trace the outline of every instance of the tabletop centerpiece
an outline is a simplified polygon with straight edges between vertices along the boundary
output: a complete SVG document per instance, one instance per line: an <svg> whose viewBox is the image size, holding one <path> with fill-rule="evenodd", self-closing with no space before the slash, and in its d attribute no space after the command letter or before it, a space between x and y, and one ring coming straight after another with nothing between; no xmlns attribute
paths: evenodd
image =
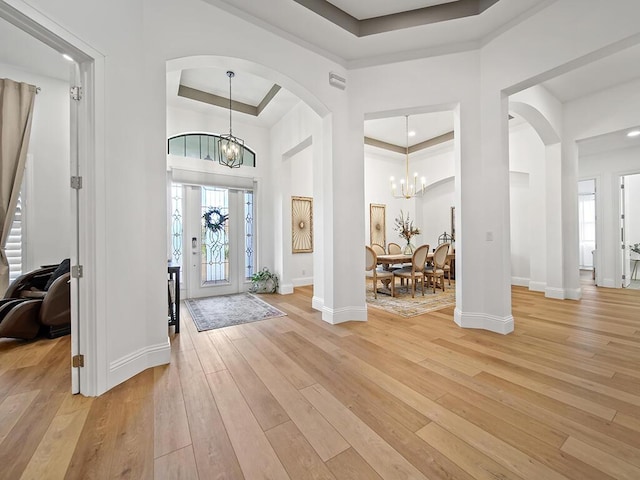
<svg viewBox="0 0 640 480"><path fill-rule="evenodd" d="M414 226L408 213L405 219L402 209L401 211L400 216L395 219L395 229L398 233L400 237L406 240L406 245L403 251L406 254L412 254L415 247L411 243L411 239L412 237L421 233L419 228Z"/></svg>

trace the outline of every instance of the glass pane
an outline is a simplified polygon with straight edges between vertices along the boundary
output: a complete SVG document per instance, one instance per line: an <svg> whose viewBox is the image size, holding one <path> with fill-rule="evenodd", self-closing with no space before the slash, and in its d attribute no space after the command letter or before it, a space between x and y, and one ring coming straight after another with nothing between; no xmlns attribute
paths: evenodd
<svg viewBox="0 0 640 480"><path fill-rule="evenodd" d="M185 136L179 136L181 137L176 137L169 139L169 154L180 156L186 156L185 143Z"/></svg>
<svg viewBox="0 0 640 480"><path fill-rule="evenodd" d="M243 166L248 166L255 167L255 154L249 150L245 149L243 157Z"/></svg>
<svg viewBox="0 0 640 480"><path fill-rule="evenodd" d="M254 233L254 217L253 210L254 204L253 195L253 191L244 191L244 205L245 227L245 259L246 279L249 280L255 272L254 257L255 246L254 243L255 238Z"/></svg>
<svg viewBox="0 0 640 480"><path fill-rule="evenodd" d="M186 138L186 152L185 156L192 158L201 158L200 155L201 150L200 147L200 135L187 135Z"/></svg>
<svg viewBox="0 0 640 480"><path fill-rule="evenodd" d="M183 241L183 205L182 201L183 197L183 186L179 184L172 184L171 189L171 241L172 261L173 263L181 266L183 253L182 249Z"/></svg>
<svg viewBox="0 0 640 480"><path fill-rule="evenodd" d="M202 246L201 259L201 276L202 284L229 283L229 245L228 236L230 219L224 222L219 230L215 231L209 228L205 228L203 219L201 241ZM228 189L212 187L201 187L202 197L202 216L210 210L214 208L218 211L211 214L211 221L215 224L220 223L220 215L228 215L229 211L228 205L229 195Z"/></svg>

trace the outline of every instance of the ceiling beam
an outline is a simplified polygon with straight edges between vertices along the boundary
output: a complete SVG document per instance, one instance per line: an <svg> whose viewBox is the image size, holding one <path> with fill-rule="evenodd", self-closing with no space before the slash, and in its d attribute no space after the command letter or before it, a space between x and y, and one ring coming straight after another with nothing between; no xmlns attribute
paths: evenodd
<svg viewBox="0 0 640 480"><path fill-rule="evenodd" d="M409 147L408 152L410 154L441 144L454 139L454 132L451 131L424 141ZM397 153L405 154L407 151L406 147L401 146L386 142L370 137L364 136L364 144L367 145L383 149Z"/></svg>
<svg viewBox="0 0 640 480"><path fill-rule="evenodd" d="M293 0L297 3L307 8L322 17L356 36L360 37L418 26L478 15L482 13L500 0L462 0L376 17L359 20L326 0Z"/></svg>
<svg viewBox="0 0 640 480"><path fill-rule="evenodd" d="M225 97L210 93L180 84L178 88L177 95L181 97L186 98L219 107L229 109L229 99ZM252 105L237 101L232 100L230 108L234 111L247 114L258 117L260 114L273 99L281 88L278 84L274 84L257 106Z"/></svg>

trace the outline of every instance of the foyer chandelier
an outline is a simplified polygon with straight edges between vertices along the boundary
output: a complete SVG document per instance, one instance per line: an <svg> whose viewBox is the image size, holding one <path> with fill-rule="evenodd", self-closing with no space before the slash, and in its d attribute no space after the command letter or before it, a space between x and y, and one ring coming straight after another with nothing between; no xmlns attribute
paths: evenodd
<svg viewBox="0 0 640 480"><path fill-rule="evenodd" d="M233 71L227 71L226 74L229 78L229 134L220 135L218 142L218 160L220 164L232 168L238 168L243 164L244 148L244 141L232 135L232 107L231 84L231 80L235 75Z"/></svg>
<svg viewBox="0 0 640 480"><path fill-rule="evenodd" d="M421 184L419 190L417 185L418 173L414 172L413 181L410 185L409 178L409 136L408 115L405 116L406 129L405 170L405 178L400 180L400 191L398 192L394 177L390 177L390 181L392 194L395 198L401 198L410 199L414 197L423 195L426 185L426 181L425 177L421 177Z"/></svg>

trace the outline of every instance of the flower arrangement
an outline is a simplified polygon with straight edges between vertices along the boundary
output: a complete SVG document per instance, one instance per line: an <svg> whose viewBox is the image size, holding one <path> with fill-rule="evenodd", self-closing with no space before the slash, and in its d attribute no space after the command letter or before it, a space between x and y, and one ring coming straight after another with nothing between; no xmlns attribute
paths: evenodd
<svg viewBox="0 0 640 480"><path fill-rule="evenodd" d="M410 219L410 217L408 213L405 219L402 209L399 217L395 219L395 229L398 233L400 237L404 238L407 242L408 245L412 237L421 233L419 227L414 227L413 223Z"/></svg>
<svg viewBox="0 0 640 480"><path fill-rule="evenodd" d="M634 244L630 244L629 247L630 251L636 253L636 254L640 254L640 243L636 243Z"/></svg>

